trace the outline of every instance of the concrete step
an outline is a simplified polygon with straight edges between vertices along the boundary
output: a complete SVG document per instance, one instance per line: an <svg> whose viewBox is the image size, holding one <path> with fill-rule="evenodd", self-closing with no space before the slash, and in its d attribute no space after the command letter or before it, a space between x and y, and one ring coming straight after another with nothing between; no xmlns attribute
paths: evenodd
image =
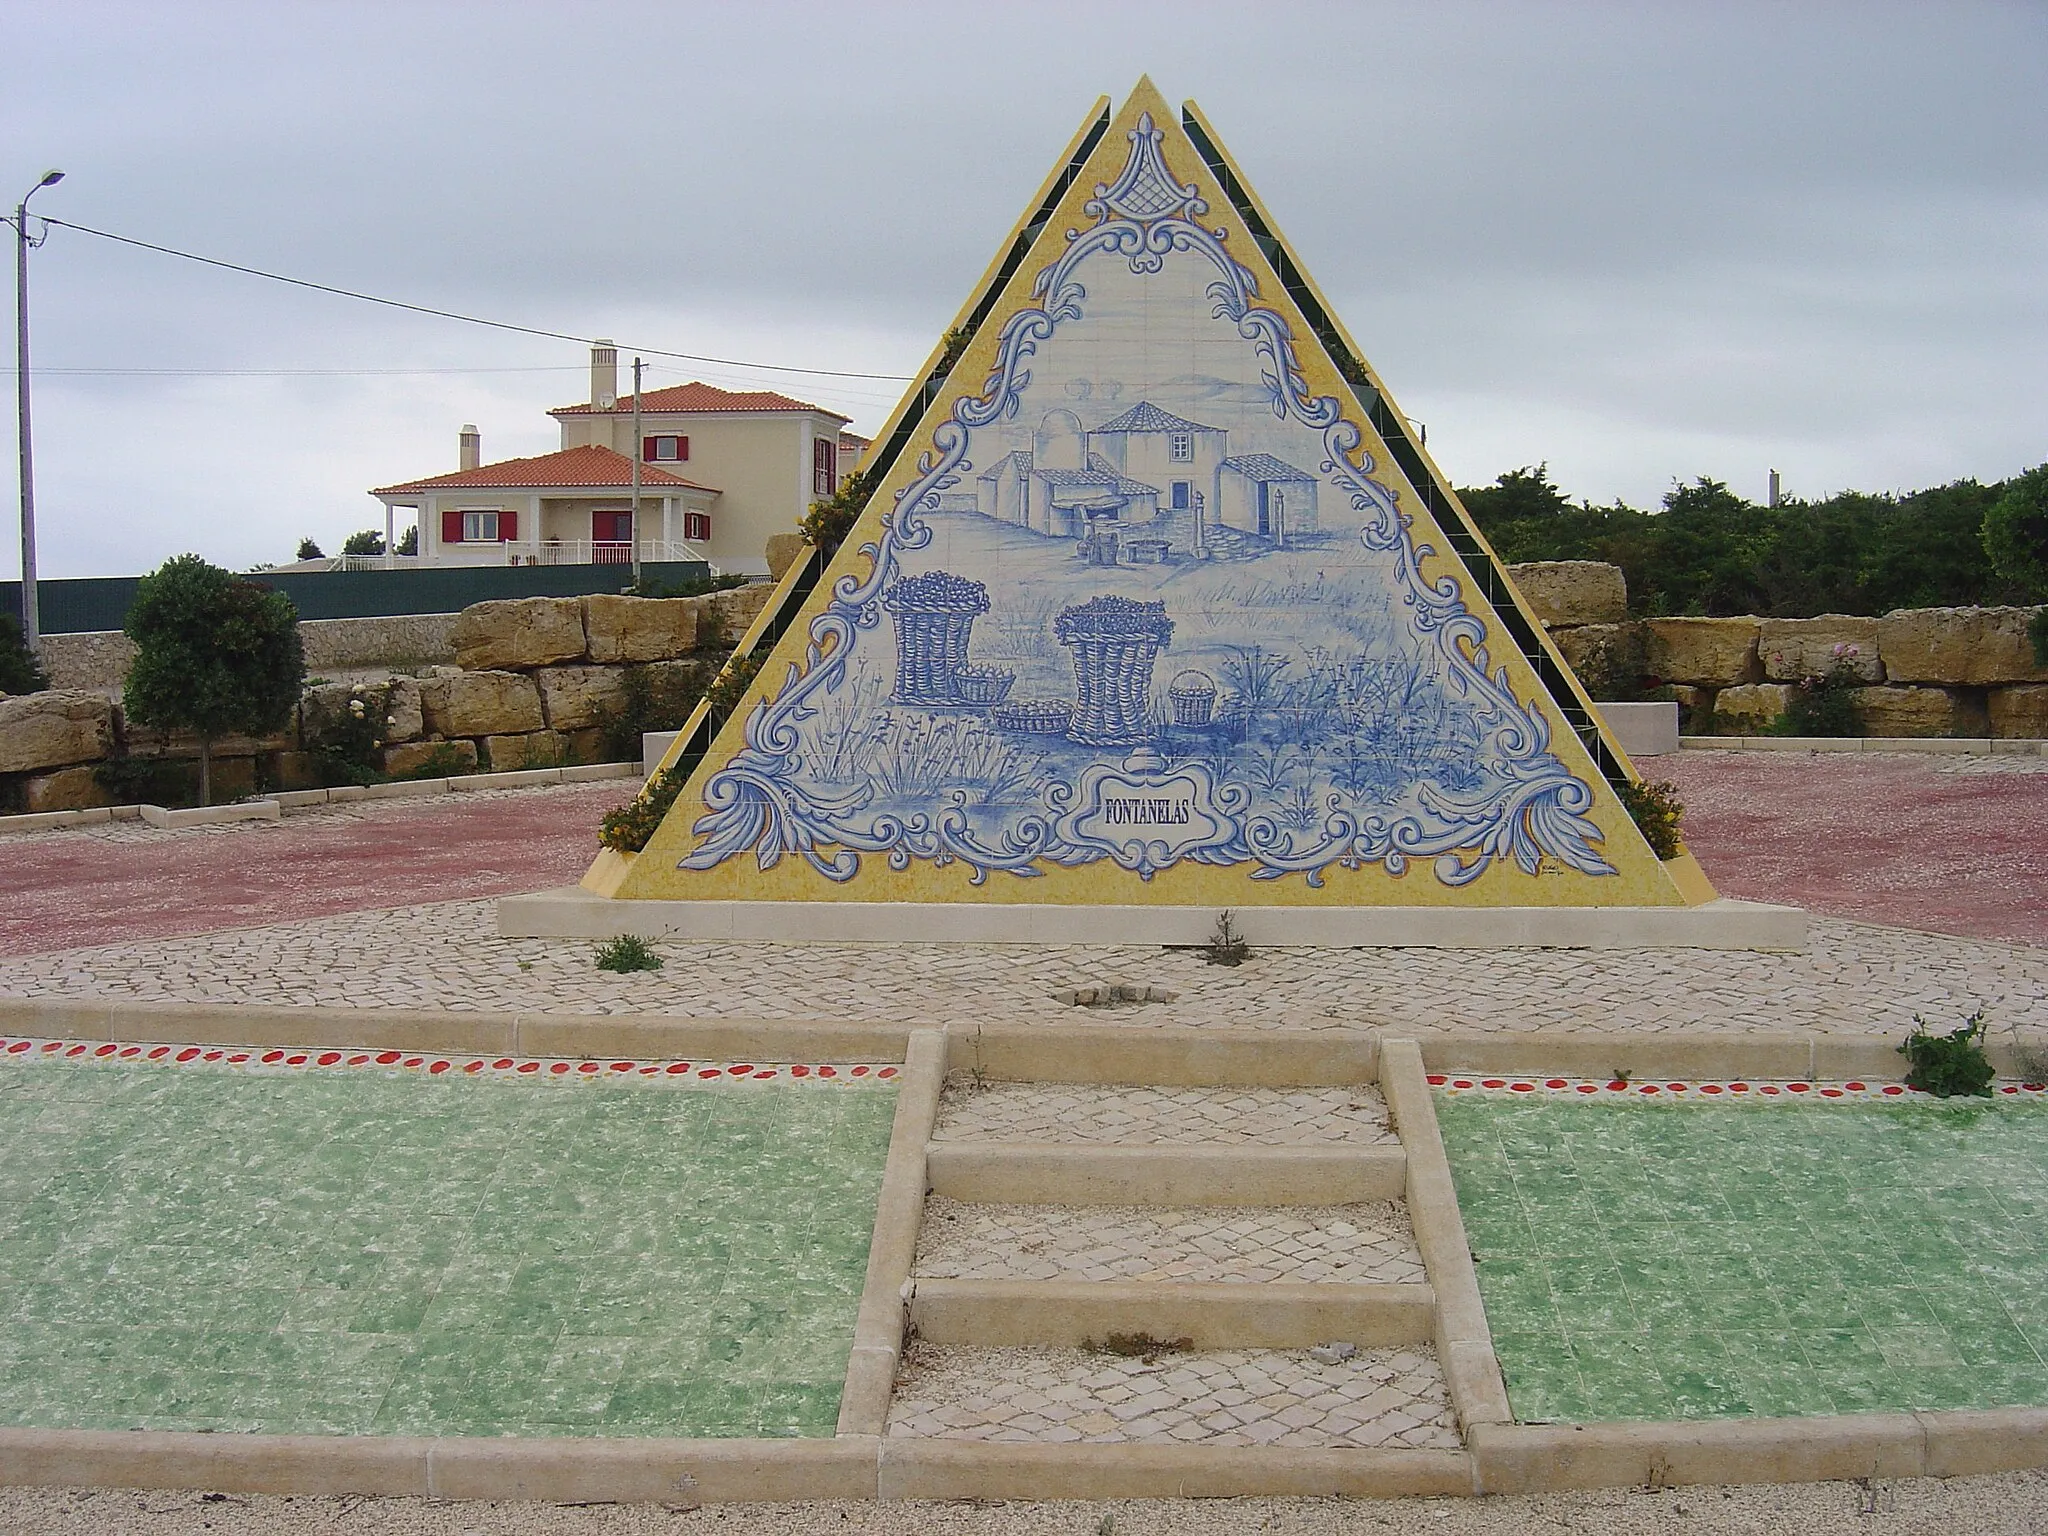
<svg viewBox="0 0 2048 1536"><path fill-rule="evenodd" d="M1397 1141L1378 1087L1365 1084L1302 1088L1122 1086L1023 1082L976 1082L968 1073L954 1072L943 1095L935 1138L942 1140L1264 1145L1325 1143L1393 1145Z"/></svg>
<svg viewBox="0 0 2048 1536"><path fill-rule="evenodd" d="M1399 1145L1366 1147L1197 1145L1104 1145L954 1140L928 1143L927 1184L932 1194L963 1202L1006 1204L1277 1207L1382 1202L1404 1197L1406 1157Z"/></svg>
<svg viewBox="0 0 2048 1536"><path fill-rule="evenodd" d="M1268 1283L1409 1284L1425 1280L1424 1265L1403 1202L1277 1208L1209 1207L1161 1209L1121 1206L977 1205L934 1196L927 1202L913 1274L919 1277L995 1280L1131 1281L1260 1284Z"/></svg>
<svg viewBox="0 0 2048 1536"><path fill-rule="evenodd" d="M1366 1350L1333 1365L1293 1350L1219 1350L1136 1357L1058 1348L1035 1349L937 1345L920 1339L907 1355L887 1421L888 1437L1031 1443L1390 1448L1455 1451L1461 1447L1442 1373L1430 1348L1421 1344Z"/></svg>
<svg viewBox="0 0 2048 1536"><path fill-rule="evenodd" d="M1433 1335L1434 1294L1426 1284L1391 1285L1179 1283L922 1279L914 1282L909 1318L919 1337L937 1345L1089 1347L1119 1337L1179 1342L1188 1349L1303 1349L1338 1341L1366 1348L1426 1344Z"/></svg>

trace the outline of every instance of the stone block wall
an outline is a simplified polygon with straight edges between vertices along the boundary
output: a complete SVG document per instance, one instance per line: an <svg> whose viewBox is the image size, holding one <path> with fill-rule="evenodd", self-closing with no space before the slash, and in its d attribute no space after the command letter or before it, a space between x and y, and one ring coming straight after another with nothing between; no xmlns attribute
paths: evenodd
<svg viewBox="0 0 2048 1536"><path fill-rule="evenodd" d="M1879 617L1832 615L1803 619L1674 617L1634 621L1614 619L1614 593L1623 579L1618 568L1596 565L1611 577L1551 573L1588 562L1550 562L1509 566L1510 575L1542 617L1560 651L1596 697L1629 697L1663 685L1679 698L1688 731L1759 734L1785 713L1795 685L1803 678L1827 674L1839 650L1859 682L1852 695L1865 735L2048 738L2048 668L2035 661L2027 629L2034 610L2026 607L1902 609Z"/></svg>
<svg viewBox="0 0 2048 1536"><path fill-rule="evenodd" d="M216 798L315 784L314 743L326 738L352 703L385 704L380 749L385 773L501 771L600 759L602 712L620 698L627 668L716 652L741 635L773 593L770 585L759 584L685 600L619 597L535 598L477 604L457 615L301 622L311 674L407 663L421 674L374 683L325 682L308 690L288 727L271 737L223 737L212 745ZM196 762L200 743L189 732L159 732L124 721L117 694L134 649L117 634L48 637L44 663L57 687L35 694L0 698L0 813L81 809L112 803L93 770L111 757L161 757L175 765Z"/></svg>

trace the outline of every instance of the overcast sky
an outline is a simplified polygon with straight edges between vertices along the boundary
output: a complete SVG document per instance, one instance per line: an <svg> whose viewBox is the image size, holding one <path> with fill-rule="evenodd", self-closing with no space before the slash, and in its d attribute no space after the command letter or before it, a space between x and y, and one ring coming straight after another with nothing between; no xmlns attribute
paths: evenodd
<svg viewBox="0 0 2048 1536"><path fill-rule="evenodd" d="M432 306L640 346L823 369L903 375L920 362L1092 101L1149 72L1169 99L1199 101L1442 465L1462 485L1541 460L1571 495L1653 506L1675 477L1713 476L1760 500L1772 466L1796 495L2002 478L2048 457L2048 3L1794 4L1030 4L336 4L6 0L0 7L0 195L9 204L49 166L69 172L34 208L135 238ZM32 258L39 567L44 576L136 573L186 549L240 569L383 521L366 488L454 469L458 425L479 423L487 460L557 447L547 407L586 399L585 350L294 290L57 230ZM649 380L780 388L878 426L899 393L894 384L664 362ZM1 576L19 575L9 434Z"/></svg>

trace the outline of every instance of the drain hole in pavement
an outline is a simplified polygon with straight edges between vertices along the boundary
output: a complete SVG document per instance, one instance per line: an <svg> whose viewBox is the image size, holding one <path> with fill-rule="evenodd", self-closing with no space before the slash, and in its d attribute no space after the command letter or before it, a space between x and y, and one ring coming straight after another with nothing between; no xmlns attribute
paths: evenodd
<svg viewBox="0 0 2048 1536"><path fill-rule="evenodd" d="M1174 1002L1179 994L1160 988L1127 984L1107 984L1061 989L1053 994L1056 1001L1072 1006L1096 1008L1111 1008Z"/></svg>

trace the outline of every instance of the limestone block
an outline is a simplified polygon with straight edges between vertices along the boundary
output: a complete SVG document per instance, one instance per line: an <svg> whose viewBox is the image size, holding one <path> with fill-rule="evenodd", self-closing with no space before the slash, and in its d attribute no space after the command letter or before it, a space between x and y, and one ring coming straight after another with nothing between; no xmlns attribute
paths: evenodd
<svg viewBox="0 0 2048 1536"><path fill-rule="evenodd" d="M168 731L130 723L125 730L126 749L131 756L161 756L177 759L198 759L201 747L200 737L194 732L182 729ZM210 754L216 764L223 758L265 755L294 749L300 744L296 711L294 719L278 732L260 736L230 734L213 738Z"/></svg>
<svg viewBox="0 0 2048 1536"><path fill-rule="evenodd" d="M2036 663L2027 631L2034 610L2026 607L1898 609L1879 620L1879 642L1888 679L1894 682L1922 682L1977 685L2016 682L2048 682L2048 667Z"/></svg>
<svg viewBox="0 0 2048 1536"><path fill-rule="evenodd" d="M612 705L623 690L623 669L598 665L583 665L541 669L536 675L548 726L557 732L587 728L597 724L600 711Z"/></svg>
<svg viewBox="0 0 2048 1536"><path fill-rule="evenodd" d="M1647 666L1642 626L1635 624L1593 624L1552 630L1551 638L1595 701L1631 695L1636 691Z"/></svg>
<svg viewBox="0 0 2048 1536"><path fill-rule="evenodd" d="M1760 621L1747 617L1736 619L1649 619L1644 625L1644 659L1651 675L1670 683L1703 683L1719 688L1762 681L1762 669L1757 665L1756 644Z"/></svg>
<svg viewBox="0 0 2048 1536"><path fill-rule="evenodd" d="M779 583L788 570L804 556L808 547L802 535L794 533L771 535L765 544L765 555L769 569L771 583Z"/></svg>
<svg viewBox="0 0 2048 1536"><path fill-rule="evenodd" d="M598 763L604 761L605 757L603 732L594 728L568 731L564 733L565 747L565 765Z"/></svg>
<svg viewBox="0 0 2048 1536"><path fill-rule="evenodd" d="M508 772L526 769L560 767L566 754L566 739L558 732L547 729L524 734L490 736L483 742L484 752L490 772Z"/></svg>
<svg viewBox="0 0 2048 1536"><path fill-rule="evenodd" d="M292 791L321 787L314 754L303 751L289 751L276 754L271 760L273 777L279 790Z"/></svg>
<svg viewBox="0 0 2048 1536"><path fill-rule="evenodd" d="M388 685L386 743L414 741L424 733L424 719L419 682L411 678L396 678Z"/></svg>
<svg viewBox="0 0 2048 1536"><path fill-rule="evenodd" d="M581 657L586 651L581 598L533 598L483 602L464 609L457 617L451 633L457 664L465 670L479 671L537 667Z"/></svg>
<svg viewBox="0 0 2048 1536"><path fill-rule="evenodd" d="M1670 691L1679 705L1681 716L1681 732L1689 734L1703 734L1710 730L1716 694L1714 689L1685 685L1673 685Z"/></svg>
<svg viewBox="0 0 2048 1536"><path fill-rule="evenodd" d="M728 591L706 600L715 603L724 618L727 640L737 641L766 606L774 591L774 585L766 582L752 582L745 586Z"/></svg>
<svg viewBox="0 0 2048 1536"><path fill-rule="evenodd" d="M612 595L594 595L584 598L588 656L593 662L618 664L663 660L686 654L697 645L699 600L686 598L652 599Z"/></svg>
<svg viewBox="0 0 2048 1536"><path fill-rule="evenodd" d="M2048 685L2021 685L1990 690L1988 694L1988 724L1991 736L2003 738L2048 738Z"/></svg>
<svg viewBox="0 0 2048 1536"><path fill-rule="evenodd" d="M531 678L507 671L476 671L425 680L420 689L426 730L433 735L469 737L515 734L542 729L545 723L538 689Z"/></svg>
<svg viewBox="0 0 2048 1536"><path fill-rule="evenodd" d="M1869 684L1885 681L1879 641L1878 619L1831 614L1807 619L1763 619L1757 650L1767 679L1794 683L1802 678L1826 676L1836 664L1838 647L1856 677Z"/></svg>
<svg viewBox="0 0 2048 1536"><path fill-rule="evenodd" d="M81 690L52 690L0 699L0 773L28 772L102 759L112 751L114 740L113 705L103 696Z"/></svg>
<svg viewBox="0 0 2048 1536"><path fill-rule="evenodd" d="M1775 683L1740 685L1721 689L1715 697L1713 714L1726 727L1741 733L1756 733L1764 730L1785 713L1793 690L1789 685Z"/></svg>
<svg viewBox="0 0 2048 1536"><path fill-rule="evenodd" d="M384 772L392 777L399 778L415 775L432 763L438 754L442 759L452 756L451 773L472 773L479 763L476 743L466 740L412 742L387 748L384 754Z"/></svg>
<svg viewBox="0 0 2048 1536"><path fill-rule="evenodd" d="M1981 736L1986 732L1983 718L1962 699L1945 689L1930 687L1875 686L1853 689L1852 694L1863 733L1868 736Z"/></svg>
<svg viewBox="0 0 2048 1536"><path fill-rule="evenodd" d="M1591 561L1542 561L1509 565L1507 572L1538 618L1547 625L1566 626L1619 623L1627 618L1627 595L1623 571L1615 565Z"/></svg>
<svg viewBox="0 0 2048 1536"><path fill-rule="evenodd" d="M94 808L114 803L112 797L98 784L91 766L79 766L60 770L52 774L27 778L23 785L24 808L29 814Z"/></svg>

